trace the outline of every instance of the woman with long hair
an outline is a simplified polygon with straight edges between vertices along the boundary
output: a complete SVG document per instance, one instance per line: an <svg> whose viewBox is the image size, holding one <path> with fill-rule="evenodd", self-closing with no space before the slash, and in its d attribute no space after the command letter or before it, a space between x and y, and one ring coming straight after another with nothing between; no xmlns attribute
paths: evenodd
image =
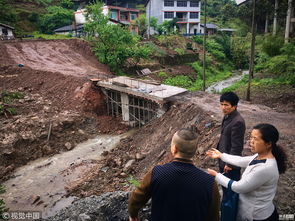
<svg viewBox="0 0 295 221"><path fill-rule="evenodd" d="M237 220L242 221L273 221L278 220L278 214L274 205L273 202L276 192L279 175L285 172L286 168L286 155L282 148L276 143L279 139L279 132L273 125L267 124L258 124L252 129L250 140L250 144L251 152L256 154L249 156L243 157L226 154L214 149L210 149L207 153L208 156L215 159L221 158L220 159L227 163L241 167L246 168L240 180L238 181L233 181L231 187L233 191L239 193L239 204ZM218 183L227 188L230 179L212 169L208 169L208 174L215 176Z"/></svg>

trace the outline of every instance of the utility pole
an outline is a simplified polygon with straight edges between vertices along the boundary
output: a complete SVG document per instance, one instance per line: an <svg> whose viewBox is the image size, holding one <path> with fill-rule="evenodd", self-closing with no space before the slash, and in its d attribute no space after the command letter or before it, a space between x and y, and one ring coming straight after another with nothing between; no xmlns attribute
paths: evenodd
<svg viewBox="0 0 295 221"><path fill-rule="evenodd" d="M206 89L206 46L207 30L207 11L206 13L207 0L205 0L204 3L204 29L203 46L203 91L207 90Z"/></svg>
<svg viewBox="0 0 295 221"><path fill-rule="evenodd" d="M275 0L275 9L274 14L273 29L273 35L276 35L277 31L277 23L278 9L278 1L280 0Z"/></svg>
<svg viewBox="0 0 295 221"><path fill-rule="evenodd" d="M249 76L247 92L246 99L248 101L250 101L250 92L252 78L254 77L253 71L254 73L254 63L255 49L256 31L257 26L256 25L256 15L255 17L256 9L256 0L253 0L252 3L252 28L251 33L252 31L251 49L250 61L249 68Z"/></svg>
<svg viewBox="0 0 295 221"><path fill-rule="evenodd" d="M150 0L149 3L149 11L148 26L148 34L147 32L148 36L148 39L150 39L150 31L151 25L150 27L151 17L151 8L152 0Z"/></svg>

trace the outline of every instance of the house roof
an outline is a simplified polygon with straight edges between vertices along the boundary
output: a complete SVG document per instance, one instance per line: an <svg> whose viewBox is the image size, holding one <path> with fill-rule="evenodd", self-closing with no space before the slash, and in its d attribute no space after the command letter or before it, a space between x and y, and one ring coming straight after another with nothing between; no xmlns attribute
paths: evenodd
<svg viewBox="0 0 295 221"><path fill-rule="evenodd" d="M139 14L140 10L135 9L131 8L117 7L119 6L105 5L109 8L112 9L116 9L121 11L125 11L138 12Z"/></svg>
<svg viewBox="0 0 295 221"><path fill-rule="evenodd" d="M5 27L13 30L14 28L14 27L1 23L0 22L0 26L4 26Z"/></svg>
<svg viewBox="0 0 295 221"><path fill-rule="evenodd" d="M54 32L60 32L73 31L74 29L73 30L73 25L66 25L68 26L64 26L54 30ZM79 24L76 26L76 30L80 30L83 29L84 25L83 24Z"/></svg>
<svg viewBox="0 0 295 221"><path fill-rule="evenodd" d="M242 4L247 2L249 0L235 0L235 1L237 4L238 5Z"/></svg>
<svg viewBox="0 0 295 221"><path fill-rule="evenodd" d="M208 23L206 25L207 30L208 29L216 29L219 27L217 25ZM204 24L201 24L202 27L204 27Z"/></svg>
<svg viewBox="0 0 295 221"><path fill-rule="evenodd" d="M217 29L220 31L229 32L234 32L237 30L235 29L226 28Z"/></svg>

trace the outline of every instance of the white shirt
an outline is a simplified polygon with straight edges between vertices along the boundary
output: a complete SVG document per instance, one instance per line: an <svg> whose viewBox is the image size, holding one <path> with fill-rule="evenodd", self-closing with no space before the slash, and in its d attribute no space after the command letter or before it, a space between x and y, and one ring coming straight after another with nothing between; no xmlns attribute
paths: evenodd
<svg viewBox="0 0 295 221"><path fill-rule="evenodd" d="M266 159L266 161L258 163L253 165L249 165L251 161L257 157L257 154L252 156L242 157L223 153L220 159L225 162L237 166L241 167L246 168L240 180L232 182L232 190L239 193L239 206L237 220L242 221L251 221L254 219L260 220L265 219L272 215L274 211L273 199L274 199L276 193L278 178L279 180L279 173L277 165L275 158L270 159ZM228 183L230 179L219 173L218 173L216 177L216 181L223 186L227 188Z"/></svg>

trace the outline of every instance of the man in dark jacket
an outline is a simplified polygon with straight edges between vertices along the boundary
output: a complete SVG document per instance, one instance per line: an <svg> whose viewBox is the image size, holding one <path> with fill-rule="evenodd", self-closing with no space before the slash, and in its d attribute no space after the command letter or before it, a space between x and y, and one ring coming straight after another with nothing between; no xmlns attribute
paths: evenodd
<svg viewBox="0 0 295 221"><path fill-rule="evenodd" d="M243 148L244 142L245 126L245 122L243 118L237 110L237 106L239 101L239 97L235 93L231 92L227 92L222 94L220 98L220 107L224 115L221 127L221 134L219 142L217 148L220 152L241 156ZM240 172L240 168L232 165L227 164L220 160L219 161L219 166L220 172L229 178L235 180L239 180L241 175ZM226 190L224 187L223 196L223 201L226 194Z"/></svg>
<svg viewBox="0 0 295 221"><path fill-rule="evenodd" d="M171 144L171 152L174 158L172 162L162 165L156 166L149 171L144 177L139 186L134 190L129 199L128 209L130 217L130 221L139 221L138 212L151 197L152 199L152 212L151 216L153 221L178 221L182 220L189 221L214 221L219 220L219 212L220 198L217 185L213 177L193 165L192 158L195 154L197 147L197 137L196 133L188 129L181 129L174 134Z"/></svg>

